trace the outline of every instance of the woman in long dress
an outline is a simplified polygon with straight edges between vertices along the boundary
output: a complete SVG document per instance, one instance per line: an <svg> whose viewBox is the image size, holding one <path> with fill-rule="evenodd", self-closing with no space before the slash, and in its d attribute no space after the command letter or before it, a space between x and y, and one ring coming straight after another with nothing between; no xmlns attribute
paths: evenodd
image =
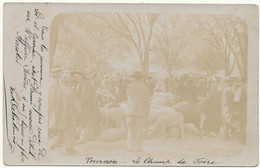
<svg viewBox="0 0 260 168"><path fill-rule="evenodd" d="M82 109L79 103L78 102L75 88L73 88L72 84L74 80L69 76L63 76L60 80L59 78L60 83L60 87L57 91L57 95L55 105L56 103L56 109L54 117L54 127L56 128L57 132L57 136L52 146L52 149L54 149L59 145L62 143L65 144L65 153L68 154L72 154L74 151L73 147L75 143L76 139L76 123L77 115Z"/></svg>

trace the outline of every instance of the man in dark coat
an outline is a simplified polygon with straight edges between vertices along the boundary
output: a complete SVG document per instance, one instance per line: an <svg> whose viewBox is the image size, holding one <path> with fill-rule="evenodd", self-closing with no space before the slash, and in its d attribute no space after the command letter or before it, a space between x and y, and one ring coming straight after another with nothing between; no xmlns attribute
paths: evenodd
<svg viewBox="0 0 260 168"><path fill-rule="evenodd" d="M206 114L206 118L204 124L204 129L208 135L209 134L214 133L215 135L219 133L221 125L221 106L220 102L221 98L221 92L222 91L218 90L216 82L211 85L211 89L210 91L206 97L206 111L205 109Z"/></svg>
<svg viewBox="0 0 260 168"><path fill-rule="evenodd" d="M233 113L234 104L233 99L234 97L233 92L231 86L232 88L232 83L231 79L228 78L224 80L224 87L222 96L221 100L222 112L224 128L224 136L225 140L228 140L229 138L229 132L231 128Z"/></svg>
<svg viewBox="0 0 260 168"><path fill-rule="evenodd" d="M83 75L76 75L79 83L78 82L77 88L76 88L80 103L82 107L82 111L78 114L78 123L81 129L81 134L78 143L82 143L88 140L92 140L94 137L94 131L98 126L98 121L99 117L98 113L99 113L98 107L98 103L95 88L91 85L89 81L85 79Z"/></svg>
<svg viewBox="0 0 260 168"><path fill-rule="evenodd" d="M128 136L128 142L127 140L128 145L132 151L141 151L142 149L142 143L141 145L143 131L150 109L149 88L142 83L142 76L141 72L135 72L132 76L134 79L134 81L128 85L127 91L128 99L129 109L127 112L127 116Z"/></svg>

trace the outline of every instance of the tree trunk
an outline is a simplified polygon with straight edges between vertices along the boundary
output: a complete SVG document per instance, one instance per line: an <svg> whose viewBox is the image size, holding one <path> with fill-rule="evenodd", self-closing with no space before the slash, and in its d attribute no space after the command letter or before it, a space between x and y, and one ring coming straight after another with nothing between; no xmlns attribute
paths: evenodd
<svg viewBox="0 0 260 168"><path fill-rule="evenodd" d="M143 75L144 73L145 77L147 77L149 73L149 45L150 41L149 41L145 44L144 55L143 54L144 61L143 59L144 66Z"/></svg>
<svg viewBox="0 0 260 168"><path fill-rule="evenodd" d="M147 77L149 73L149 62L146 60L143 64L143 73L145 77Z"/></svg>
<svg viewBox="0 0 260 168"><path fill-rule="evenodd" d="M50 50L49 55L50 53L49 59L50 57L49 62L49 68L53 68L54 64L54 59L58 36L60 22L61 24L64 20L66 16L66 14L60 14L56 16L53 20L51 24L50 39L50 47L49 52Z"/></svg>

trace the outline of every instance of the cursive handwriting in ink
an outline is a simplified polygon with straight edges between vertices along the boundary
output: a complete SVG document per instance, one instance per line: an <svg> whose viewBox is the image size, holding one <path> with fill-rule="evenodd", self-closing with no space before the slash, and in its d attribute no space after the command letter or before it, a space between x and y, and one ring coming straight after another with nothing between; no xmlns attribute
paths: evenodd
<svg viewBox="0 0 260 168"><path fill-rule="evenodd" d="M87 164L118 164L118 161L116 160L105 160L95 159L92 157L86 157L85 162Z"/></svg>
<svg viewBox="0 0 260 168"><path fill-rule="evenodd" d="M6 92L5 78L3 74L3 81L4 97L4 101L5 117L5 124L6 122L5 126L6 130L6 135L8 143L8 145L12 153L14 153L15 148L14 144L10 141L9 132L8 116L7 103L7 95L6 97L7 93L6 94L7 90Z"/></svg>
<svg viewBox="0 0 260 168"><path fill-rule="evenodd" d="M27 11L26 16L26 22L30 21L30 17L31 15L29 11Z"/></svg>
<svg viewBox="0 0 260 168"><path fill-rule="evenodd" d="M28 160L34 160L38 161L46 157L47 152L43 137L43 133L46 131L43 128L46 117L42 110L44 104L42 96L43 89L41 83L44 79L47 66L46 67L47 62L45 59L48 55L48 49L46 42L49 29L44 23L45 18L41 9L34 9L26 10L23 20L25 24L21 24L15 28L13 44L15 53L13 55L13 65L10 67L14 67L13 72L17 74L15 81L10 85L4 86L5 119L6 135L11 152L17 154L14 156L20 156L20 162L24 163ZM13 66L17 64L18 66Z"/></svg>
<svg viewBox="0 0 260 168"><path fill-rule="evenodd" d="M44 35L47 30L48 32L48 27L46 26L42 26L41 29L41 39L44 40Z"/></svg>
<svg viewBox="0 0 260 168"><path fill-rule="evenodd" d="M138 157L137 159L131 161L135 164L140 164L141 158L142 157Z"/></svg>
<svg viewBox="0 0 260 168"><path fill-rule="evenodd" d="M181 160L177 161L177 165L178 164L184 165L188 163L185 159L182 158Z"/></svg>
<svg viewBox="0 0 260 168"><path fill-rule="evenodd" d="M40 9L35 9L34 12L34 16L35 14L36 18L40 19L44 19L45 18L43 14L38 10Z"/></svg>
<svg viewBox="0 0 260 168"><path fill-rule="evenodd" d="M152 164L161 165L165 166L166 164L170 164L170 160L157 160L151 157L149 157L145 159L143 163L146 164Z"/></svg>
<svg viewBox="0 0 260 168"><path fill-rule="evenodd" d="M210 160L206 158L197 158L197 159L193 161L193 164L208 165L214 165L219 164L222 162L218 162Z"/></svg>

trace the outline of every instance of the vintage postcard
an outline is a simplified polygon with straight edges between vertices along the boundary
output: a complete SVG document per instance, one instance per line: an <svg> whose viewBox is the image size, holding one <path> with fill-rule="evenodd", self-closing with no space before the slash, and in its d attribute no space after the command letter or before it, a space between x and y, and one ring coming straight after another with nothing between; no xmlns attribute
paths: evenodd
<svg viewBox="0 0 260 168"><path fill-rule="evenodd" d="M4 3L4 48L3 91L4 164L9 165L73 165L96 166L257 166L259 161L258 92L259 26L259 10L257 5L238 5L154 4L124 4L36 3Z"/></svg>

